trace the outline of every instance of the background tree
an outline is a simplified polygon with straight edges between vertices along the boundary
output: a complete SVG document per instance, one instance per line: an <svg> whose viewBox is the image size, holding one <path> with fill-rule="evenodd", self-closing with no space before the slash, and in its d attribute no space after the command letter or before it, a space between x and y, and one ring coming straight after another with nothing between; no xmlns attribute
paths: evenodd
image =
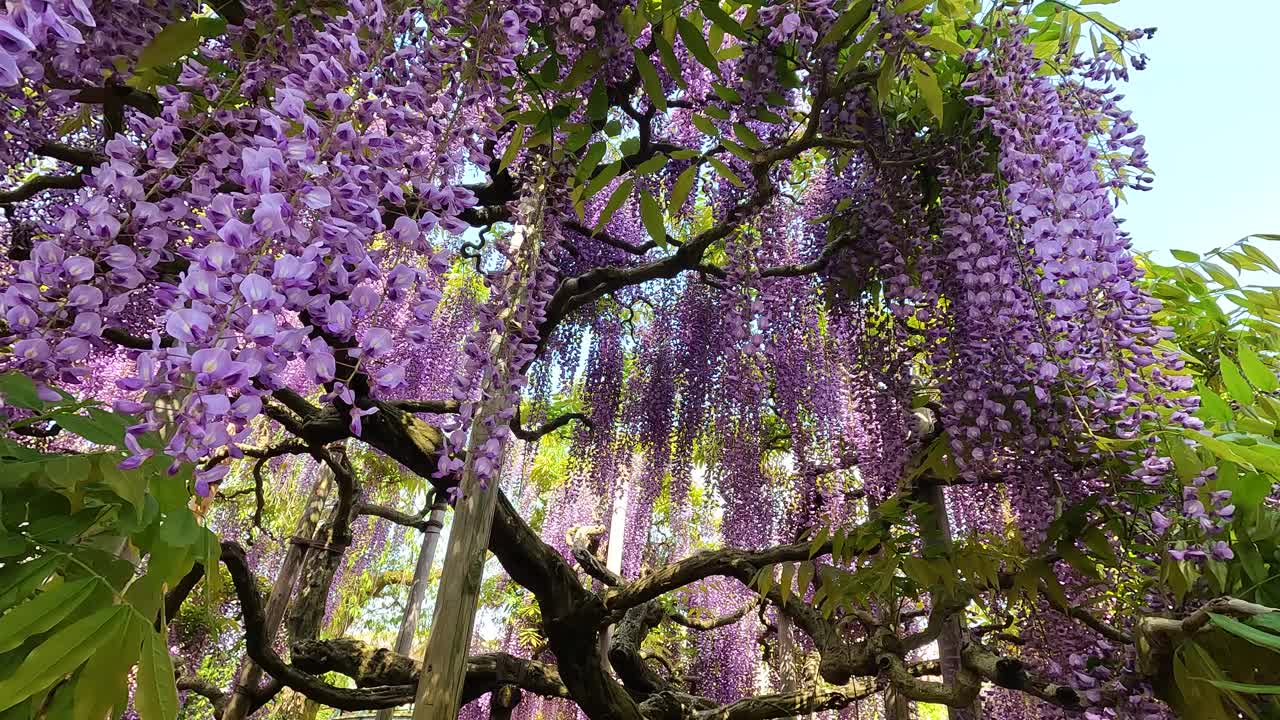
<svg viewBox="0 0 1280 720"><path fill-rule="evenodd" d="M1249 242L1166 269L1135 255L1113 212L1123 194L1151 183L1142 137L1116 94L1149 31L1122 29L1085 4L927 0L783 3L399 2L109 2L18 0L0 15L4 244L4 479L0 483L0 711L19 717L212 714L224 719L417 705L418 717L453 717L456 698L489 717L774 718L825 712L896 717L945 709L953 717L1265 717L1276 712L1276 432L1275 292L1239 284L1227 269L1277 269ZM427 519L428 484L457 506L424 665L353 637L390 641ZM503 572L478 583L486 545ZM472 637L470 607L479 602L482 639Z"/></svg>

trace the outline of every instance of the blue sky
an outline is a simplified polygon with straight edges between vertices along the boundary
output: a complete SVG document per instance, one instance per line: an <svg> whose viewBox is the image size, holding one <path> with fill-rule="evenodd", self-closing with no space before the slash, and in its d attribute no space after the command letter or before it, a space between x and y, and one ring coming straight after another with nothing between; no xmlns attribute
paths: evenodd
<svg viewBox="0 0 1280 720"><path fill-rule="evenodd" d="M1200 251L1229 244L1250 233L1280 233L1280 83L1276 74L1276 56L1280 46L1280 0L1122 0L1116 4L1093 7L1125 27L1158 27L1155 37L1141 46L1151 59L1148 70L1132 73L1123 104L1132 110L1146 141L1156 179L1153 191L1131 194L1118 211L1138 250L1186 249ZM1262 248L1272 255L1280 254L1280 244Z"/></svg>

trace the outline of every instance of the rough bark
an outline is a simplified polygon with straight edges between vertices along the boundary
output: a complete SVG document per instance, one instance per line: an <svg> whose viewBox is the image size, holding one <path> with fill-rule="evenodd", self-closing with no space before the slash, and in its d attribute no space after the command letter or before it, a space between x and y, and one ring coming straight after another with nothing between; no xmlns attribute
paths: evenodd
<svg viewBox="0 0 1280 720"><path fill-rule="evenodd" d="M337 672L351 678L359 688L413 685L420 679L422 664L416 659L348 638L331 640L305 640L295 643L291 649L292 663L299 669L316 675L328 672ZM468 702L500 687L514 686L535 694L551 697L569 698L568 691L554 666L520 658L504 653L473 655L467 661L463 697Z"/></svg>

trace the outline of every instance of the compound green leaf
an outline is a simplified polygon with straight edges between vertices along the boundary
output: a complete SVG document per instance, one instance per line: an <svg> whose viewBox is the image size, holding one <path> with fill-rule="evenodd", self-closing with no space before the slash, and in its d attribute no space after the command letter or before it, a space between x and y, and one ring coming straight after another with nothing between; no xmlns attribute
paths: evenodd
<svg viewBox="0 0 1280 720"><path fill-rule="evenodd" d="M34 649L12 675L0 681L0 710L5 710L46 689L77 669L103 645L115 632L120 624L128 622L129 610L120 604L103 609L59 630Z"/></svg>

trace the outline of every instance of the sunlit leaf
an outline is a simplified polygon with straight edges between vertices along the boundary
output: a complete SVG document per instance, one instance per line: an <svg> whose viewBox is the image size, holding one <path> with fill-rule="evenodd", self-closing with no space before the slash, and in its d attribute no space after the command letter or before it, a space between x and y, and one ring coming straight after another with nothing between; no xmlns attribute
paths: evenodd
<svg viewBox="0 0 1280 720"><path fill-rule="evenodd" d="M655 198L646 190L642 190L640 194L640 210L642 221L649 235L656 244L663 248L667 247L666 233L663 212Z"/></svg>

